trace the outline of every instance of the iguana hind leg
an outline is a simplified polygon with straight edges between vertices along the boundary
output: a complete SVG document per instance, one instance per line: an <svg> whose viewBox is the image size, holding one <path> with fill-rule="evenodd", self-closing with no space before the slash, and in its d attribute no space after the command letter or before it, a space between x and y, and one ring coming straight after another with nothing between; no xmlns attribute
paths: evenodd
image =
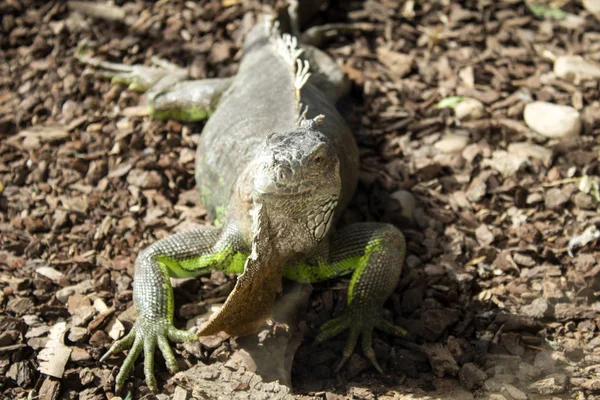
<svg viewBox="0 0 600 400"><path fill-rule="evenodd" d="M335 233L332 238L328 250L322 250L322 254L317 254L311 262L286 267L284 274L287 278L302 282L317 282L352 273L352 276L348 290L347 307L340 316L329 321L322 326L316 341L321 342L349 329L349 334L342 358L335 370L340 369L353 353L360 336L362 336L362 348L365 355L379 372L383 372L376 359L372 346L372 332L374 328L400 337L406 334L405 330L392 324L384 319L382 313L383 304L396 287L400 277L405 254L405 239L401 232L391 225L379 223L360 223L351 225Z"/></svg>
<svg viewBox="0 0 600 400"><path fill-rule="evenodd" d="M221 78L197 80L188 80L188 70L157 57L152 57L153 67L141 65L127 65L103 61L83 54L78 59L92 68L84 70L85 75L107 79L111 79L112 82L127 85L131 91L146 92L146 101L149 113L154 119L173 119L184 122L190 122L204 120L214 111L221 96L231 83L232 78Z"/></svg>
<svg viewBox="0 0 600 400"><path fill-rule="evenodd" d="M131 348L116 379L116 392L120 390L140 353L144 353L144 369L147 383L151 390L157 391L157 384L154 375L154 352L157 345L161 351L169 370L174 373L177 369L175 358L168 341L181 342L193 340L197 337L191 332L176 329L173 324L174 303L170 277L192 277L207 273L214 269L221 270L230 273L241 273L248 251L231 227L225 229L225 235L219 228L204 227L175 234L159 241L142 251L138 256L135 263L134 300L138 316L130 333L120 340L115 342L102 359L110 355Z"/></svg>

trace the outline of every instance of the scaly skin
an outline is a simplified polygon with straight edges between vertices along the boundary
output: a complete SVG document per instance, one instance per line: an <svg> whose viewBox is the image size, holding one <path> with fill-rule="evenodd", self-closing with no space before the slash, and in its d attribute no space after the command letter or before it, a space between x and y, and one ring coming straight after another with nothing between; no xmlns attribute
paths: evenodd
<svg viewBox="0 0 600 400"><path fill-rule="evenodd" d="M153 391L158 390L153 371L155 346L160 349L171 372L176 371L177 365L168 341L180 342L194 339L196 335L173 326L173 296L169 278L199 276L215 269L231 273L243 273L221 311L201 328L199 336L225 331L232 335L244 335L255 331L269 314L280 279L284 277L301 282L316 282L351 274L346 308L342 315L322 325L317 341L323 341L348 329L349 335L338 370L352 354L361 336L363 351L378 371L382 372L372 348L372 332L374 328L396 335L403 335L406 331L382 319L382 306L397 285L404 260L405 242L402 233L391 225L378 223L357 223L336 231L332 228L355 190L358 172L358 153L349 129L335 109L335 100L343 91L342 82L331 75L333 63L313 48L309 53L313 76L308 80L307 65L299 61L295 42L276 37L260 24L250 32L245 44L245 54L235 79L214 81L185 81L186 75L172 65L163 63L164 70L120 66L91 59L83 59L114 80L147 88L150 113L159 118L202 119L213 112L203 131L197 157L196 177L203 200L212 218L219 220L218 227L205 227L173 235L155 243L140 253L135 264L134 297L138 318L131 332L113 345L105 356L131 348L116 380L116 391L121 389L139 354L143 351L146 382Z"/></svg>

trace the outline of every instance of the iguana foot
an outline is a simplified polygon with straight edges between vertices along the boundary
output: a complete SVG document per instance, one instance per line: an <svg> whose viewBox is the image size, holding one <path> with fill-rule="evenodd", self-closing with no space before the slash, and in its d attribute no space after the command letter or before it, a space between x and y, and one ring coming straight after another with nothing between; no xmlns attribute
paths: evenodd
<svg viewBox="0 0 600 400"><path fill-rule="evenodd" d="M150 67L142 65L127 65L109 62L85 55L80 55L79 60L93 68L84 70L84 75L106 79L110 79L114 83L128 85L129 89L138 92L145 92L158 86L162 87L169 86L164 84L159 84L160 81L167 79L169 85L187 78L187 70L165 60L154 56L151 60L156 67Z"/></svg>
<svg viewBox="0 0 600 400"><path fill-rule="evenodd" d="M152 322L140 318L134 325L131 331L123 338L115 342L107 352L102 357L100 361L104 361L109 355L118 353L130 347L129 352L116 378L115 392L119 393L123 387L127 377L133 368L136 360L143 351L144 355L144 369L147 385L155 393L158 389L157 382L154 373L154 354L157 344L161 351L170 372L174 373L178 371L178 366L173 352L168 341L179 343L194 340L197 338L195 334L187 331L176 329L170 322Z"/></svg>
<svg viewBox="0 0 600 400"><path fill-rule="evenodd" d="M140 92L146 92L146 103L149 115L158 120L173 119L184 122L200 121L206 119L214 110L222 93L228 88L232 80L231 78L219 78L196 80L188 80L188 74L187 70L160 58L153 57L151 62L159 68L140 65L126 65L108 62L84 55L80 55L79 60L93 68L84 70L85 75L106 79L110 79L114 83L128 85L129 89Z"/></svg>
<svg viewBox="0 0 600 400"><path fill-rule="evenodd" d="M342 358L336 366L334 372L339 372L349 358L353 354L359 338L362 337L362 349L364 354L370 361L379 373L384 373L376 358L372 345L372 332L376 328L386 333L401 337L407 334L406 330L387 321L382 316L380 311L376 311L371 308L366 306L360 307L354 307L349 304L341 315L323 324L318 335L315 340L320 343L337 335L346 330L349 330L349 335L344 349Z"/></svg>

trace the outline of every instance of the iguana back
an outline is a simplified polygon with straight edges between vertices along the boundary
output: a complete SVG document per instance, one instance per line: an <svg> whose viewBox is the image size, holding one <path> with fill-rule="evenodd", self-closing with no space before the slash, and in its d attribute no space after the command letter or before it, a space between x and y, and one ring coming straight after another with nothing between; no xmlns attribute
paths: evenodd
<svg viewBox="0 0 600 400"><path fill-rule="evenodd" d="M294 129L304 108L308 106L307 119L320 114L325 115L324 124L318 129L333 142L338 154L343 185L339 208L344 208L355 189L358 170L358 152L353 138L345 122L328 99L313 83L313 78L302 85L299 80L295 41L287 43L266 21L257 25L249 32L244 45L244 55L238 72L229 88L223 95L216 110L204 128L198 148L196 162L196 178L203 202L212 218L218 220L223 216L239 177L264 144L266 137L273 132L284 132Z"/></svg>

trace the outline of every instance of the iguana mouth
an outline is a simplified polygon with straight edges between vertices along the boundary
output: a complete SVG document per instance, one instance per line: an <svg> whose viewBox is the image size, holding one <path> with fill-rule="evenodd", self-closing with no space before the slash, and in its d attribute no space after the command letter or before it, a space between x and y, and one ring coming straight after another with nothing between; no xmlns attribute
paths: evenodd
<svg viewBox="0 0 600 400"><path fill-rule="evenodd" d="M299 186L289 187L277 186L275 184L267 186L259 186L255 185L254 188L255 193L262 195L266 195L274 197L288 197L306 193L310 191L310 188L307 186Z"/></svg>

